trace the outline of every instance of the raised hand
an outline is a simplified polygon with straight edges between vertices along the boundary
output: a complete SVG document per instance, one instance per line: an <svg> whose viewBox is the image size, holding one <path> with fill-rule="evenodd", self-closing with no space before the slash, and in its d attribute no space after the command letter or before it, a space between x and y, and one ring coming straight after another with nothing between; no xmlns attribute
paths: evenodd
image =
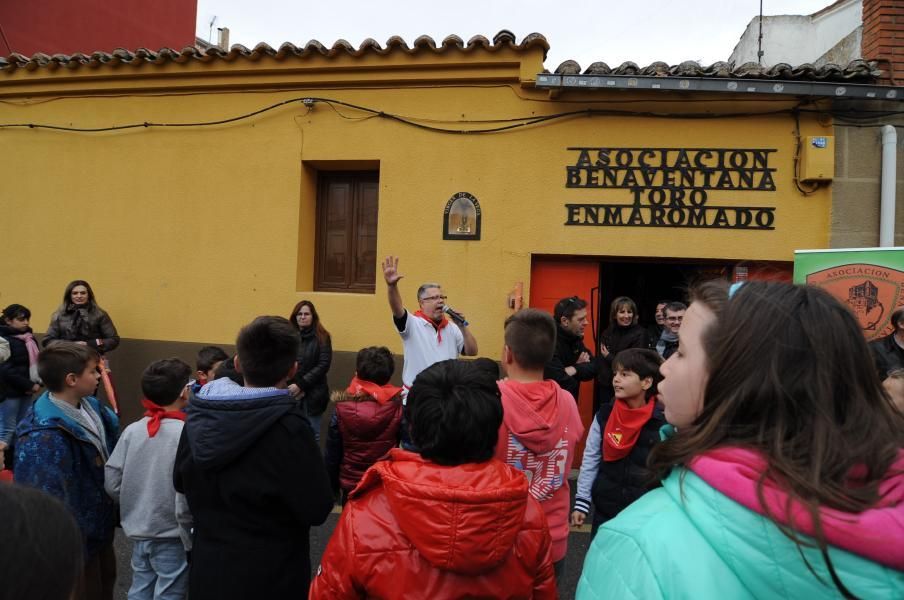
<svg viewBox="0 0 904 600"><path fill-rule="evenodd" d="M399 274L398 269L398 265L399 259L390 255L383 262L382 266L385 282L390 286L394 285L404 276Z"/></svg>

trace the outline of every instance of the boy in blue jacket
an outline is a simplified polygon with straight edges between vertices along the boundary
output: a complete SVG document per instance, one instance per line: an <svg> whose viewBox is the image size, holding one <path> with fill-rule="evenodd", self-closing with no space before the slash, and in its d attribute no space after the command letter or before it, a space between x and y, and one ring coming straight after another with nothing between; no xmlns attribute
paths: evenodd
<svg viewBox="0 0 904 600"><path fill-rule="evenodd" d="M97 387L100 375L98 371L99 355L89 347L72 342L56 342L41 352L38 358L38 372L47 389L20 423L17 430L18 440L15 455L15 481L40 489L60 499L72 512L80 528L85 546L85 563L82 587L77 597L86 599L112 600L116 571L113 538L117 517L114 503L104 490L104 465L115 445L118 434L118 419L111 410L103 406L91 395Z"/></svg>

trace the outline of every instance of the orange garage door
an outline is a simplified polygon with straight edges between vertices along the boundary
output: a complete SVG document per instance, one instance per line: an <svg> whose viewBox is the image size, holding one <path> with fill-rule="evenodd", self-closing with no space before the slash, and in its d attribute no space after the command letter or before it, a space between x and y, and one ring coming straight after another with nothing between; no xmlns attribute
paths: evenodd
<svg viewBox="0 0 904 600"><path fill-rule="evenodd" d="M534 258L532 263L529 306L552 313L556 304L560 299L576 295L590 302L591 295L599 283L599 262L570 258ZM593 417L592 413L593 401L593 381L582 383L578 400L579 413L587 431ZM596 354L592 328L589 323L584 336L585 345ZM583 439L578 448L575 464L575 468L579 467L583 449ZM588 316L595 320L595 315L591 315L588 305Z"/></svg>

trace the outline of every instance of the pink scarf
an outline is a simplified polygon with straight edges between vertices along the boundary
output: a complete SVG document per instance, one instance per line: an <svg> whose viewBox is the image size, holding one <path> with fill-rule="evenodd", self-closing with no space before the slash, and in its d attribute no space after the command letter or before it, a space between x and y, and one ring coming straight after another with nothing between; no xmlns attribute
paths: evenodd
<svg viewBox="0 0 904 600"><path fill-rule="evenodd" d="M902 451L879 487L881 499L877 505L856 515L827 507L819 508L823 531L829 544L867 558L880 564L904 571L904 509L904 451ZM757 497L757 481L766 467L766 460L760 455L750 450L734 447L726 447L709 451L692 459L689 464L690 469L712 487L751 510L765 516L766 512ZM787 493L778 482L768 478L764 483L763 493L773 517L805 535L814 536L815 530L806 508L799 502L791 503L790 513L786 512Z"/></svg>
<svg viewBox="0 0 904 600"><path fill-rule="evenodd" d="M37 361L39 352L39 348L33 335L30 331L25 333L19 334L13 336L25 343L28 354L29 362L29 376L33 383L40 383L40 379L37 372Z"/></svg>

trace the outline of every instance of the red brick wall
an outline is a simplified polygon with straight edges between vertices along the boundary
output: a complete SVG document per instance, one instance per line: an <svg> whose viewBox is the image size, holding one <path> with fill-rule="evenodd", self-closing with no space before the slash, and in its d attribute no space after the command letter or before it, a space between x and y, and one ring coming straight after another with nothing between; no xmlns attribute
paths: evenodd
<svg viewBox="0 0 904 600"><path fill-rule="evenodd" d="M883 72L880 82L885 84L904 85L904 0L862 0L862 20L863 24L862 41L862 58L880 61L880 67Z"/></svg>
<svg viewBox="0 0 904 600"><path fill-rule="evenodd" d="M15 52L28 56L40 52L51 54L91 53L95 51L111 52L118 47L134 50L142 46L157 51L163 47L181 48L194 45L197 0L59 0L27 1L0 0L0 25L5 36L0 38L0 57Z"/></svg>

